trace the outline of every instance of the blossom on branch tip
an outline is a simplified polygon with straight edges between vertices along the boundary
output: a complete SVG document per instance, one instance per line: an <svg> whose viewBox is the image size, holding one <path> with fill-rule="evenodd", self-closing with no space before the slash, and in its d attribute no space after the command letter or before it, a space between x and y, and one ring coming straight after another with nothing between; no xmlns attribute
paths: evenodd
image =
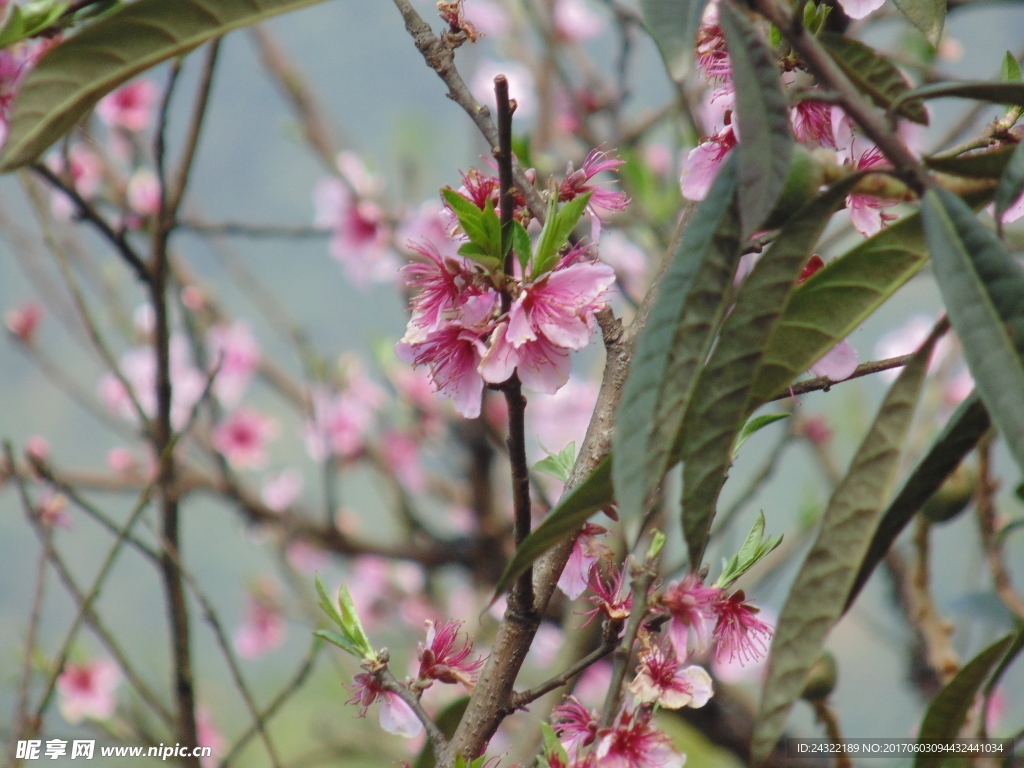
<svg viewBox="0 0 1024 768"><path fill-rule="evenodd" d="M772 627L757 617L758 609L747 601L743 590L739 590L720 601L715 606L717 621L713 632L717 642L716 657L720 662L726 658L731 661L738 658L744 662L756 661L767 653L767 645L773 634Z"/></svg>
<svg viewBox="0 0 1024 768"><path fill-rule="evenodd" d="M380 717L380 725L387 732L409 738L417 736L422 731L422 724L410 706L397 694L384 688L375 675L368 673L359 673L354 676L352 685L345 686L356 693L345 703L360 705L359 718L365 717L370 705L379 700L381 704Z"/></svg>
<svg viewBox="0 0 1024 768"><path fill-rule="evenodd" d="M640 665L636 676L629 686L629 690L644 704L656 704L667 709L678 709L685 706L696 708L704 706L713 694L711 677L702 667L695 665L684 666L679 657L658 646L650 646L640 653Z"/></svg>
<svg viewBox="0 0 1024 768"><path fill-rule="evenodd" d="M682 768L687 756L675 750L670 737L652 724L650 712L624 710L617 717L612 727L601 731L595 752L598 768Z"/></svg>
<svg viewBox="0 0 1024 768"><path fill-rule="evenodd" d="M477 673L484 663L485 659L468 660L473 650L472 641L460 632L462 621L448 621L438 626L428 619L427 626L426 642L419 644L418 657L420 664L418 678L423 681L434 680L449 684L461 683L471 688L475 685Z"/></svg>

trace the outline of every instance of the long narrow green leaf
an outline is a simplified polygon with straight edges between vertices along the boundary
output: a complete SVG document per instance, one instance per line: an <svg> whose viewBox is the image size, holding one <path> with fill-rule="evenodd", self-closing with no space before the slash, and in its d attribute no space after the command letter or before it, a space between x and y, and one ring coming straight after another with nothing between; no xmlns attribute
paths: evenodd
<svg viewBox="0 0 1024 768"><path fill-rule="evenodd" d="M187 53L203 43L241 27L260 22L276 15L315 4L319 0L207 0L137 0L94 22L72 37L48 51L25 78L14 106L0 172L6 172L30 163L76 124L98 100L131 78L165 60Z"/></svg>
<svg viewBox="0 0 1024 768"><path fill-rule="evenodd" d="M912 24L921 32L933 47L937 47L943 30L947 7L946 0L893 0L896 6L907 19Z"/></svg>
<svg viewBox="0 0 1024 768"><path fill-rule="evenodd" d="M910 87L897 67L888 59L866 44L835 32L823 31L818 35L818 39L843 71L860 91L864 93L880 108L888 108L895 99L909 91ZM907 101L901 108L899 115L922 125L928 125L928 113L920 102Z"/></svg>
<svg viewBox="0 0 1024 768"><path fill-rule="evenodd" d="M731 159L720 171L706 199L700 203L684 229L670 265L657 287L658 293L646 325L639 338L617 413L613 447L613 479L623 516L638 516L652 490L660 483L670 464L668 455L676 443L699 365L707 358L714 332L723 312L723 297L740 255L734 206L735 162Z"/></svg>
<svg viewBox="0 0 1024 768"><path fill-rule="evenodd" d="M790 124L788 100L782 89L780 73L775 63L776 56L766 46L757 30L743 14L735 10L731 2L724 0L719 5L719 17L728 48L736 93L736 117L739 129L738 162L738 197L742 239L747 238L759 228L773 210L785 186L795 143Z"/></svg>
<svg viewBox="0 0 1024 768"><path fill-rule="evenodd" d="M1024 192L1024 142L1019 142L1014 149L1013 153L1000 178L996 191L994 200L996 208L996 220L1000 220L1005 212Z"/></svg>
<svg viewBox="0 0 1024 768"><path fill-rule="evenodd" d="M848 610L871 575L902 531L927 501L933 496L991 426L987 411L976 393L972 393L958 408L926 454L906 481L898 494L889 504L875 533L847 599L844 611Z"/></svg>
<svg viewBox="0 0 1024 768"><path fill-rule="evenodd" d="M928 168L957 176L972 178L992 179L999 180L1011 165L1014 152L1020 145L1016 147L1010 146L999 147L995 149L943 158L931 157L924 157L924 162Z"/></svg>
<svg viewBox="0 0 1024 768"><path fill-rule="evenodd" d="M922 268L928 257L919 215L914 214L890 226L829 263L793 291L769 340L753 388L753 399L765 402L784 391L787 386L857 327L901 286Z"/></svg>
<svg viewBox="0 0 1024 768"><path fill-rule="evenodd" d="M682 506L682 523L692 569L700 568L719 496L731 464L734 442L748 415L763 403L750 400L751 387L767 341L777 324L786 300L831 216L842 203L852 181L838 186L804 206L786 225L775 242L759 261L739 289L734 308L724 322L717 346L695 382L693 397L686 413L682 451L684 488Z"/></svg>
<svg viewBox="0 0 1024 768"><path fill-rule="evenodd" d="M1024 82L963 81L961 82L940 82L918 87L908 91L894 100L889 108L890 114L898 114L906 102L951 97L963 98L986 102L1024 107Z"/></svg>
<svg viewBox="0 0 1024 768"><path fill-rule="evenodd" d="M951 193L941 189L928 191L923 199L922 212L926 236L932 253L935 274L952 324L962 343L965 358L974 377L979 395L1019 467L1024 468L1024 361L1021 356L1024 345L1024 269L1010 256L1001 240L981 224L966 203Z"/></svg>
<svg viewBox="0 0 1024 768"><path fill-rule="evenodd" d="M533 530L517 549L498 581L494 593L495 598L506 591L527 568L549 549L558 543L577 533L590 516L609 506L614 498L611 467L612 461L610 456L605 456L582 482L566 493L560 501L539 526Z"/></svg>
<svg viewBox="0 0 1024 768"><path fill-rule="evenodd" d="M690 72L694 55L696 35L707 0L640 0L640 6L645 26L657 45L670 76L677 83L681 82Z"/></svg>
<svg viewBox="0 0 1024 768"><path fill-rule="evenodd" d="M769 656L761 703L753 735L752 754L754 763L762 763L774 748L783 730L791 707L806 685L808 673L821 652L828 634L840 616L851 586L868 547L897 468L901 449L909 429L927 370L928 360L936 339L934 334L909 362L887 394L869 431L857 451L846 475L836 489L824 514L818 535L796 577L780 616Z"/></svg>
<svg viewBox="0 0 1024 768"><path fill-rule="evenodd" d="M1014 638L1010 635L987 647L973 659L948 683L935 696L926 712L919 731L918 744L931 742L947 742L956 739L976 696L995 665L1002 659ZM931 768L941 765L947 757L943 753L936 754L921 750L917 754L913 768Z"/></svg>

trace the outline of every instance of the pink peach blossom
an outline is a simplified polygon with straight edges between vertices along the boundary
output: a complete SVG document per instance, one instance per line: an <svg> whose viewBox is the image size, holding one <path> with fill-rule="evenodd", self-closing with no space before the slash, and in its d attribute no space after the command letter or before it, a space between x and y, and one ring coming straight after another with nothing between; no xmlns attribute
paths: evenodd
<svg viewBox="0 0 1024 768"><path fill-rule="evenodd" d="M213 433L212 440L213 445L228 461L235 469L261 469L266 465L268 458L268 443L276 437L279 431L277 423L274 419L247 407L242 407L219 423Z"/></svg>
<svg viewBox="0 0 1024 768"><path fill-rule="evenodd" d="M27 345L32 343L43 314L43 307L39 302L29 301L10 310L4 316L5 325L9 332L22 343Z"/></svg>
<svg viewBox="0 0 1024 768"><path fill-rule="evenodd" d="M96 112L100 119L109 126L135 132L145 130L150 124L157 93L156 84L148 79L140 79L123 86L101 99L96 108Z"/></svg>
<svg viewBox="0 0 1024 768"><path fill-rule="evenodd" d="M121 674L113 660L106 658L99 658L83 663L68 662L57 680L58 705L62 716L68 723L75 725L87 719L102 721L110 719L114 713L116 705L115 691L121 680Z"/></svg>

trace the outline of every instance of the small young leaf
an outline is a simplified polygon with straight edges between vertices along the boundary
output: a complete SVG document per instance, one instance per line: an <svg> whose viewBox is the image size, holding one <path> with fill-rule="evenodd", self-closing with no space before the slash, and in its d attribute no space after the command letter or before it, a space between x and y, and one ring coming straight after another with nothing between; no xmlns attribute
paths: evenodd
<svg viewBox="0 0 1024 768"><path fill-rule="evenodd" d="M486 252L503 263L506 254L501 252L501 225L500 220L489 197L485 202L482 219L486 234L486 243L484 246Z"/></svg>
<svg viewBox="0 0 1024 768"><path fill-rule="evenodd" d="M441 190L441 194L451 209L455 214L464 232L471 242L476 245L481 254L490 254L489 244L490 234L484 218L486 213L461 195L453 190L446 188Z"/></svg>
<svg viewBox="0 0 1024 768"><path fill-rule="evenodd" d="M475 242L465 242L458 248L457 253L470 259L482 265L488 269L493 270L497 269L501 266L501 262L493 256L485 252Z"/></svg>
<svg viewBox="0 0 1024 768"><path fill-rule="evenodd" d="M1007 51L1004 57L1001 68L1001 80L1009 82L1018 82L1022 81L1022 74L1020 64L1011 52Z"/></svg>
<svg viewBox="0 0 1024 768"><path fill-rule="evenodd" d="M566 484L575 462L575 442L571 442L558 454L548 452L547 457L539 461L534 465L534 469L549 475Z"/></svg>
<svg viewBox="0 0 1024 768"><path fill-rule="evenodd" d="M751 418L744 426L738 435L737 440L732 452L734 456L738 453L743 444L754 434L769 425L776 422L789 417L792 414L786 413L774 413L770 414L765 414Z"/></svg>
<svg viewBox="0 0 1024 768"><path fill-rule="evenodd" d="M350 593L347 586L343 584L340 590L338 602L344 623L343 628L351 638L354 644L363 654L364 658L369 658L375 655L360 620Z"/></svg>
<svg viewBox="0 0 1024 768"><path fill-rule="evenodd" d="M340 647L347 652L359 658L363 658L363 655L351 641L348 637L340 633L330 630L319 629L314 631L314 635Z"/></svg>
<svg viewBox="0 0 1024 768"><path fill-rule="evenodd" d="M335 607L332 600L330 599L318 574L315 575L315 585L319 600L320 607L337 626L344 627L344 622L340 614Z"/></svg>
<svg viewBox="0 0 1024 768"><path fill-rule="evenodd" d="M513 219L511 237L512 246L517 256L521 269L521 274L526 275L528 265L533 259L532 247L530 237L525 228L518 220Z"/></svg>
<svg viewBox="0 0 1024 768"><path fill-rule="evenodd" d="M22 39L26 36L26 30L24 16L20 7L16 5L10 7L10 11L5 24L2 30L0 30L0 48L6 47Z"/></svg>
<svg viewBox="0 0 1024 768"><path fill-rule="evenodd" d="M740 550L737 554L723 562L723 570L714 586L722 589L726 589L741 576L771 552L778 547L784 537L780 534L765 540L763 539L765 524L763 510L759 515Z"/></svg>
<svg viewBox="0 0 1024 768"><path fill-rule="evenodd" d="M614 497L611 474L611 455L602 459L587 478L567 492L539 526L533 530L518 548L506 566L495 588L494 595L495 599L510 587L521 574L538 558L555 545L578 532L589 517L613 503Z"/></svg>
<svg viewBox="0 0 1024 768"><path fill-rule="evenodd" d="M557 756L560 760L560 765L565 765L569 762L567 753L554 730L549 724L542 722L541 727L544 744L544 754L547 756Z"/></svg>
<svg viewBox="0 0 1024 768"><path fill-rule="evenodd" d="M581 217L592 194L588 192L565 203L561 210L555 210L554 214L549 216L542 231L534 260L532 276L537 277L552 269L557 263L559 253Z"/></svg>

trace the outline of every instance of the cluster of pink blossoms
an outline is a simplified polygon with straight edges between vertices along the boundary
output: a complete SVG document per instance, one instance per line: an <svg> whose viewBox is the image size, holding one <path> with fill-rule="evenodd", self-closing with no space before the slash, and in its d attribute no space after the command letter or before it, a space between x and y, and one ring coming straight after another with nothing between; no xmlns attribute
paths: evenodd
<svg viewBox="0 0 1024 768"><path fill-rule="evenodd" d="M606 306L607 295L616 278L613 268L594 259L592 246L573 245L550 270L518 269L512 276L461 255L444 255L429 241L409 245L424 259L405 268L409 284L417 289L406 333L397 346L398 357L417 366L428 365L435 388L453 399L457 411L468 418L479 417L484 384L500 385L515 373L527 388L552 395L569 380L570 352L587 346L595 325L595 314ZM595 222L604 213L623 209L628 201L621 193L594 184L596 174L616 169L621 162L606 152L592 151L578 171L569 166L566 178L558 190L559 201L568 201L589 193L588 211ZM498 179L475 171L465 174L459 195L482 211L489 206L498 207ZM513 218L527 226L531 220L522 198L517 199ZM461 234L454 234L456 244L464 239Z"/></svg>
<svg viewBox="0 0 1024 768"><path fill-rule="evenodd" d="M697 62L699 70L710 87L704 110L705 130L713 130L686 156L680 177L683 196L694 201L704 199L716 174L739 140L737 127L732 120L735 98L731 67L723 32L718 22L717 2L713 0L706 8L697 40ZM838 162L858 171L885 165L881 151L857 134L853 124L841 109L817 101L801 101L791 111L791 122L796 139L809 148L822 148L835 151ZM855 194L847 197L846 206L853 224L865 236L872 235L897 216L886 211L901 201L881 199L869 195ZM864 15L878 6L874 2L848 0L843 6L852 17L865 6ZM784 74L785 83L794 86L807 86L807 76L798 69Z"/></svg>

